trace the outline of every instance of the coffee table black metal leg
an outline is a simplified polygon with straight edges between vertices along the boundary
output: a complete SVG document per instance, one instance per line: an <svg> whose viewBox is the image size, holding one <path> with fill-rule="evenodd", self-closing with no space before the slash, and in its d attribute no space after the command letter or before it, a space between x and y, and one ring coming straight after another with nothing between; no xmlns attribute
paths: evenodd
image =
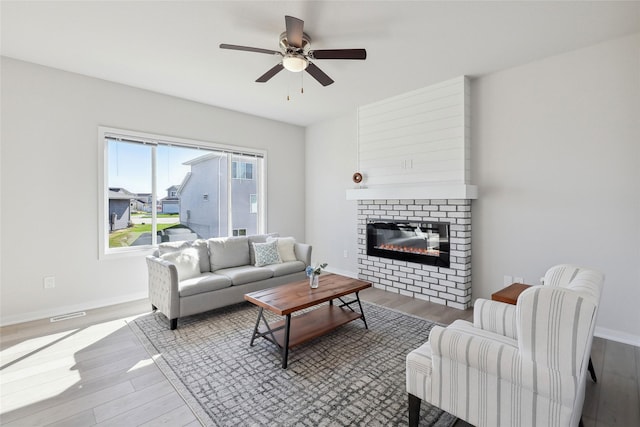
<svg viewBox="0 0 640 427"><path fill-rule="evenodd" d="M250 346L253 346L254 342L255 339L258 334L258 329L261 317L262 317L263 309L263 307L260 307L256 322L252 336L250 344Z"/></svg>
<svg viewBox="0 0 640 427"><path fill-rule="evenodd" d="M356 292L356 298L359 306L361 317L362 321L363 320L365 327L365 329L368 329L367 323L366 321L362 307L359 296L359 292Z"/></svg>
<svg viewBox="0 0 640 427"><path fill-rule="evenodd" d="M284 345L282 351L282 368L285 369L287 368L288 360L289 344L290 326L291 318L291 314L287 314L286 317L285 324Z"/></svg>

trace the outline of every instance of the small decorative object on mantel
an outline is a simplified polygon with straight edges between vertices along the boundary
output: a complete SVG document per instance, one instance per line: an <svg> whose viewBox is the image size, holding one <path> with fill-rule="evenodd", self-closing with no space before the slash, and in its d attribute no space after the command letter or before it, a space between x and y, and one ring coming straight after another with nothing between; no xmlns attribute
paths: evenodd
<svg viewBox="0 0 640 427"><path fill-rule="evenodd" d="M307 276L309 279L309 284L312 289L318 288L319 282L319 276L324 268L329 264L323 263L321 264L317 264L315 268L311 266L307 266L305 271Z"/></svg>
<svg viewBox="0 0 640 427"><path fill-rule="evenodd" d="M363 174L359 172L355 172L352 177L353 182L356 184L356 188L367 188L362 183L364 179L364 178Z"/></svg>

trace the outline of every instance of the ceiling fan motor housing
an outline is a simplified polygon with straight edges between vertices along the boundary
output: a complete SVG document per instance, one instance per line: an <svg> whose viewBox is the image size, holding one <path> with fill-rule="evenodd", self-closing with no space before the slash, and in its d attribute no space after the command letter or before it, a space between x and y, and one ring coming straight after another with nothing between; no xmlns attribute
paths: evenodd
<svg viewBox="0 0 640 427"><path fill-rule="evenodd" d="M291 53L306 54L310 49L311 38L305 33L303 33L302 38L302 43L300 48L293 46L289 44L287 36L287 31L281 33L280 38L279 44L282 50L288 53L293 52Z"/></svg>

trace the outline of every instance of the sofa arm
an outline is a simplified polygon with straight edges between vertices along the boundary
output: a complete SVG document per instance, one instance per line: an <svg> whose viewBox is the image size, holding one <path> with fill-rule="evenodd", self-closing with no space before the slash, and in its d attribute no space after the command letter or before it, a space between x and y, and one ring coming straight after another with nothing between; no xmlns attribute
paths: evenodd
<svg viewBox="0 0 640 427"><path fill-rule="evenodd" d="M516 306L500 302L483 299L477 299L474 304L474 327L496 333L513 339L517 339L517 325Z"/></svg>
<svg viewBox="0 0 640 427"><path fill-rule="evenodd" d="M296 258L300 261L304 262L306 266L311 265L311 260L312 246L307 244L301 243L296 242L294 248Z"/></svg>
<svg viewBox="0 0 640 427"><path fill-rule="evenodd" d="M172 320L179 318L179 299L178 278L176 266L172 263L149 254L146 258L148 273L149 298L152 305L167 316L167 318L176 323Z"/></svg>

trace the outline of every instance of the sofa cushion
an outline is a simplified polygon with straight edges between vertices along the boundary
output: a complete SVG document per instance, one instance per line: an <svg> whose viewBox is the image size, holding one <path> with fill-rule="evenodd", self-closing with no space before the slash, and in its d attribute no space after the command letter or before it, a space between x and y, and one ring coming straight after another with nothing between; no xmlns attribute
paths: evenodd
<svg viewBox="0 0 640 427"><path fill-rule="evenodd" d="M157 252L155 255L160 256L168 253L180 251L187 248L195 248L198 252L198 256L200 272L210 272L210 261L207 241L203 239L196 239L198 240L190 241L168 242L159 244Z"/></svg>
<svg viewBox="0 0 640 427"><path fill-rule="evenodd" d="M279 255L276 241L273 241L269 243L251 243L254 249L255 255L255 261L254 265L257 267L267 266L266 265L278 264L282 262Z"/></svg>
<svg viewBox="0 0 640 427"><path fill-rule="evenodd" d="M220 274L228 277L234 286L267 279L273 277L273 272L265 267L243 266L230 268L217 270L215 274Z"/></svg>
<svg viewBox="0 0 640 427"><path fill-rule="evenodd" d="M280 235L277 233L271 233L267 234L254 235L248 236L249 243L250 261L249 265L255 265L255 254L254 249L252 243L265 243L268 237L277 237Z"/></svg>
<svg viewBox="0 0 640 427"><path fill-rule="evenodd" d="M286 275L304 271L306 267L302 261L294 261L290 262L285 262L278 264L269 265L262 268L268 269L273 272L274 277L278 277Z"/></svg>
<svg viewBox="0 0 640 427"><path fill-rule="evenodd" d="M297 261L295 253L295 246L296 240L292 237L268 237L266 242L277 241L278 251L282 262Z"/></svg>
<svg viewBox="0 0 640 427"><path fill-rule="evenodd" d="M209 249L210 255L211 271L214 272L220 269L246 265L250 264L249 245L247 236L239 237L213 238L208 240Z"/></svg>
<svg viewBox="0 0 640 427"><path fill-rule="evenodd" d="M189 279L180 281L179 286L179 295L182 297L223 289L231 286L231 280L225 276L208 272Z"/></svg>
<svg viewBox="0 0 640 427"><path fill-rule="evenodd" d="M160 256L163 259L172 263L176 266L179 281L185 280L200 275L200 270L199 266L198 253L195 248L186 248L179 251L170 252Z"/></svg>

